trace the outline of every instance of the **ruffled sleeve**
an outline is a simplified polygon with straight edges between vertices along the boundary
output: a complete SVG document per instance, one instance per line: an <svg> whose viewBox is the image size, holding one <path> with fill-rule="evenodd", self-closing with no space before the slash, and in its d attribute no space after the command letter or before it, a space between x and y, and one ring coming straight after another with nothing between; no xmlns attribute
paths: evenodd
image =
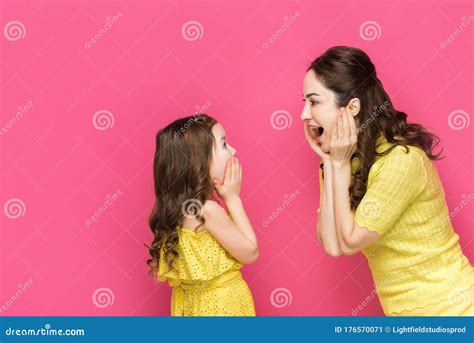
<svg viewBox="0 0 474 343"><path fill-rule="evenodd" d="M161 253L160 257L158 273L158 280L163 281L167 280L172 287L183 281L188 282L195 282L208 281L230 270L236 270L241 268L242 264L230 255L211 234L206 230L196 233L189 229L178 229L179 237L179 242L177 248L179 255L173 266L174 268L170 270Z"/></svg>

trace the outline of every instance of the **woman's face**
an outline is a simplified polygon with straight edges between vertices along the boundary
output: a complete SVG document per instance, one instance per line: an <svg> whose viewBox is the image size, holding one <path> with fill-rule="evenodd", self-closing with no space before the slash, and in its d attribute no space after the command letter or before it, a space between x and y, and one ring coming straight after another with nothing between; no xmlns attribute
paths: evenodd
<svg viewBox="0 0 474 343"><path fill-rule="evenodd" d="M212 160L210 168L210 173L211 179L215 179L222 183L224 179L225 172L227 161L232 157L236 155L236 150L231 146L227 142L226 134L224 129L221 124L217 123L212 128L212 132L214 136L215 141L215 145L213 148L213 153Z"/></svg>
<svg viewBox="0 0 474 343"><path fill-rule="evenodd" d="M338 106L336 100L336 96L334 92L326 88L318 79L314 71L310 69L305 76L303 85L304 107L300 118L307 123L311 130L312 136L321 147L324 152L328 153L332 126L336 123L337 117L341 110Z"/></svg>

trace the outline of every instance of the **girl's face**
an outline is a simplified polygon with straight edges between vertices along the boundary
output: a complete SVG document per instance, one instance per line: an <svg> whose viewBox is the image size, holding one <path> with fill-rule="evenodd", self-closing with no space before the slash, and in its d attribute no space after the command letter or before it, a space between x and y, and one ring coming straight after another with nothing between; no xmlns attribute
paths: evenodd
<svg viewBox="0 0 474 343"><path fill-rule="evenodd" d="M337 104L337 101L335 93L325 87L318 79L314 71L310 69L305 76L303 86L303 95L305 104L300 118L307 123L314 139L321 147L324 152L328 153L332 127L336 122L337 116L341 111Z"/></svg>
<svg viewBox="0 0 474 343"><path fill-rule="evenodd" d="M226 134L224 129L221 124L217 123L212 128L212 132L214 136L215 141L215 145L213 149L213 153L212 160L210 168L210 173L211 179L215 179L221 183L223 182L224 178L227 161L232 157L236 155L236 150L231 146L227 142Z"/></svg>

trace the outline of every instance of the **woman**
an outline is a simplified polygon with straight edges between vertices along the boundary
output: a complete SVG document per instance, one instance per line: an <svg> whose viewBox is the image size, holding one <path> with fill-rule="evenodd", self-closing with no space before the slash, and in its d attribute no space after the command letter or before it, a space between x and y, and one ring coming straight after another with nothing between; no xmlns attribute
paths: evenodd
<svg viewBox="0 0 474 343"><path fill-rule="evenodd" d="M336 45L312 62L304 78L304 107L301 117L304 121L306 138L322 162L320 172L321 200L317 224L317 236L325 251L332 256L350 255L360 251L367 257L385 315L474 315L472 300L474 296L474 270L464 255L458 242L459 236L454 232L449 219L443 188L432 160L440 159L433 151L440 140L419 124L407 123L407 115L395 109L377 76L376 70L370 59L361 49Z"/></svg>

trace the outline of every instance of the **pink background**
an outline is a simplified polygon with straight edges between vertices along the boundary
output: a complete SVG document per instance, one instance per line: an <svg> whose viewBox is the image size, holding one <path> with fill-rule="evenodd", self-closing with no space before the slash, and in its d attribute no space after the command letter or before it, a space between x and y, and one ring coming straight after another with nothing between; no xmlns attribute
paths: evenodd
<svg viewBox="0 0 474 343"><path fill-rule="evenodd" d="M242 196L259 238L260 254L258 262L242 269L255 298L257 315L352 315L358 304L363 307L356 315L382 315L366 261L361 254L336 259L325 255L315 240L316 210L319 202L318 159L306 144L300 119L302 80L309 62L332 45L349 45L363 48L375 63L380 77L397 108L408 113L410 120L422 123L441 137L446 158L437 163L450 209L463 208L452 219L466 255L473 261L472 240L473 204L461 205L464 197L471 199L473 153L471 116L473 87L473 44L470 2L410 1L204 1L29 1L2 1L0 7L2 32L0 61L1 79L1 163L0 306L2 315L169 315L170 289L166 283L155 284L146 276L148 252L143 244L152 241L147 220L153 200L152 165L155 132L167 123L203 107L223 124L244 168ZM262 224L296 189L300 194L266 227ZM106 109L114 123L104 128L93 122L94 113ZM184 35L181 28L189 21L197 21L202 28L197 37ZM115 192L112 205L90 226L84 224ZM122 15L90 47L85 46L118 11ZM5 30L12 21L21 22L20 35ZM376 29L374 36L359 29L368 23ZM19 110L26 113L11 125ZM271 122L274 111L284 117ZM468 21L461 33L453 32ZM289 22L281 34L276 31Z"/></svg>

